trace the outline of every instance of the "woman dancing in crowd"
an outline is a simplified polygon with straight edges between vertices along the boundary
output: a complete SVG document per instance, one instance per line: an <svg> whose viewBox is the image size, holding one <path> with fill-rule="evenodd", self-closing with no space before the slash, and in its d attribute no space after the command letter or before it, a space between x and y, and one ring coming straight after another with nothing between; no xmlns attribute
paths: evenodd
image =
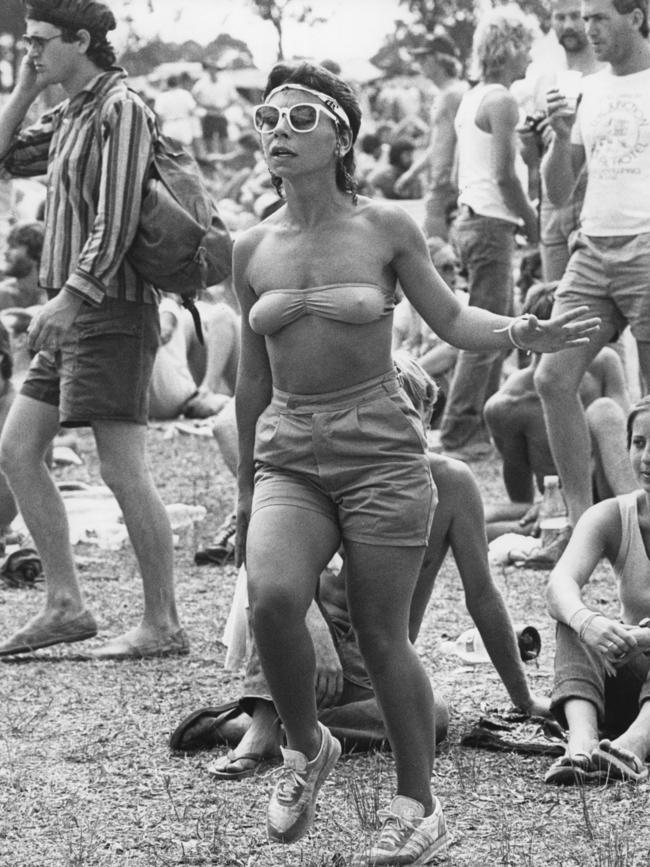
<svg viewBox="0 0 650 867"><path fill-rule="evenodd" d="M360 124L360 108L351 87L324 68L305 63L295 66L279 64L269 73L264 104L255 109L255 123L273 180L287 202L269 218L240 235L235 246L234 277L244 324L236 399L239 439L237 558L247 566L253 627L262 665L286 734L284 765L268 806L267 829L271 840L290 843L305 835L313 818L318 791L340 755L340 745L318 721L314 687L314 652L304 618L317 589L318 577L342 541L347 565L349 611L385 722L396 765L397 795L383 815L383 827L376 845L355 855L354 865L425 863L445 846L446 834L441 805L430 790L433 755L433 698L428 677L408 637L410 602L429 534L436 498L420 418L400 387L391 359L391 330L396 282L430 327L450 343L472 349L520 347L549 352L587 341L599 322L579 318L586 309L539 324L534 317L513 319L462 306L433 269L424 237L412 219L397 204L358 197L355 192L353 146Z"/></svg>
<svg viewBox="0 0 650 867"><path fill-rule="evenodd" d="M650 399L646 396L634 405L628 417L627 432L629 456L640 490L609 499L591 507L579 520L565 551L551 574L548 590L549 611L558 621L552 710L569 730L567 752L552 765L545 777L546 783L567 784L616 780L641 781L649 775L645 763L650 747L650 581ZM608 558L616 575L621 619L615 619L585 606L581 593L602 557Z"/></svg>

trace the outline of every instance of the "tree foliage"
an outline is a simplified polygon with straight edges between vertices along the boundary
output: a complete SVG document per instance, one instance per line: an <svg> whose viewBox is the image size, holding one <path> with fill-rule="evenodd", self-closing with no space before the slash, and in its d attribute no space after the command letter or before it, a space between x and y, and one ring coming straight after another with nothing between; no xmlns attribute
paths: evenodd
<svg viewBox="0 0 650 867"><path fill-rule="evenodd" d="M302 0L250 0L253 9L262 19L271 23L276 30L277 44L277 59L281 61L284 57L284 26L287 19L293 20L298 23L312 26L328 20L322 16L317 14L311 4Z"/></svg>
<svg viewBox="0 0 650 867"><path fill-rule="evenodd" d="M411 66L410 49L421 44L425 34L443 30L451 37L458 49L461 60L466 64L470 55L473 36L479 12L475 0L398 0L408 14L404 16L406 20L396 20L394 33L388 36L380 50L372 59L376 65L393 74L406 73ZM544 32L548 30L550 17L548 0L512 0L526 12L537 17ZM499 5L500 0L492 0L492 5Z"/></svg>

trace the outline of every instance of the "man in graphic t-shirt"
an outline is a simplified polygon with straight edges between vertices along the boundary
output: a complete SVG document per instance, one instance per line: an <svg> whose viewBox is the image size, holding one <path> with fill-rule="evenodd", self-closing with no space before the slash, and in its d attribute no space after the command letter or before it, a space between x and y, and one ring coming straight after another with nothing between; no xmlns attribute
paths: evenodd
<svg viewBox="0 0 650 867"><path fill-rule="evenodd" d="M603 319L600 329L585 346L579 347L567 365L564 354L543 356L534 379L542 401L553 456L562 481L572 527L591 502L589 467L589 434L577 391L583 374L597 353L629 324L638 348L640 370L647 390L650 380L650 173L650 44L648 40L648 0L583 0L582 16L597 59L609 62L611 67L585 79L581 101L576 113L557 89L548 92L548 113L554 136L542 167L548 195L555 204L563 204L581 167L586 163L588 178L580 229L573 243L570 262L557 290L553 316L584 304Z"/></svg>

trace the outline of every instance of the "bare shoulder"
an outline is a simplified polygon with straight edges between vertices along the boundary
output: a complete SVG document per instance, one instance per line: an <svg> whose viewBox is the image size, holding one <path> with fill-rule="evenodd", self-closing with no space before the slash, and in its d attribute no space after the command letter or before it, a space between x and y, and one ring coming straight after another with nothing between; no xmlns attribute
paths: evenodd
<svg viewBox="0 0 650 867"><path fill-rule="evenodd" d="M594 370L599 373L614 372L619 372L624 370L620 355L610 346L604 346L599 352L592 363Z"/></svg>
<svg viewBox="0 0 650 867"><path fill-rule="evenodd" d="M358 216L369 223L379 232L385 235L388 241L393 241L395 246L400 247L400 241L411 240L415 236L420 236L421 232L417 224L407 211L395 201L384 199L373 199L360 195L358 202Z"/></svg>
<svg viewBox="0 0 650 867"><path fill-rule="evenodd" d="M506 88L496 88L489 91L482 100L479 112L485 114L494 119L511 121L514 125L518 121L519 111L517 103L513 95Z"/></svg>
<svg viewBox="0 0 650 867"><path fill-rule="evenodd" d="M236 261L247 260L258 246L273 230L270 219L254 225L238 233L234 241L233 252Z"/></svg>
<svg viewBox="0 0 650 867"><path fill-rule="evenodd" d="M602 548L610 560L614 558L620 546L621 536L621 518L618 498L614 497L602 501L590 507L579 519L574 530L571 541L582 542L589 542L596 540L601 543Z"/></svg>

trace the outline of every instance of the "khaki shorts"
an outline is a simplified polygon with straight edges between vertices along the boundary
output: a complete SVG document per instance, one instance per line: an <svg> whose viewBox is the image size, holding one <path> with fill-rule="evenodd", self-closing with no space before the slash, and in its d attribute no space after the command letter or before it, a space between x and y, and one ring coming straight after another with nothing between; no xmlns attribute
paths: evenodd
<svg viewBox="0 0 650 867"><path fill-rule="evenodd" d="M633 236L591 237L578 230L570 240L570 260L556 292L554 314L562 313L582 305L589 306L589 315L601 317L603 325L612 325L616 335L620 334L628 323L635 339L642 342L650 341L650 232Z"/></svg>
<svg viewBox="0 0 650 867"><path fill-rule="evenodd" d="M427 546L436 500L436 492L426 452L426 439L420 417L399 384L395 370L386 374L353 387L329 394L294 395L274 390L272 401L257 422L255 448L256 468L253 512L270 506L293 507L318 512L338 524L343 540L386 546Z"/></svg>
<svg viewBox="0 0 650 867"><path fill-rule="evenodd" d="M125 421L147 424L149 397L148 392L155 355L160 341L160 329L157 304L142 304L106 297L100 306L83 305L66 341L57 353L39 352L33 360L21 389L21 394L59 408L61 425L68 427L88 426L94 421Z"/></svg>

